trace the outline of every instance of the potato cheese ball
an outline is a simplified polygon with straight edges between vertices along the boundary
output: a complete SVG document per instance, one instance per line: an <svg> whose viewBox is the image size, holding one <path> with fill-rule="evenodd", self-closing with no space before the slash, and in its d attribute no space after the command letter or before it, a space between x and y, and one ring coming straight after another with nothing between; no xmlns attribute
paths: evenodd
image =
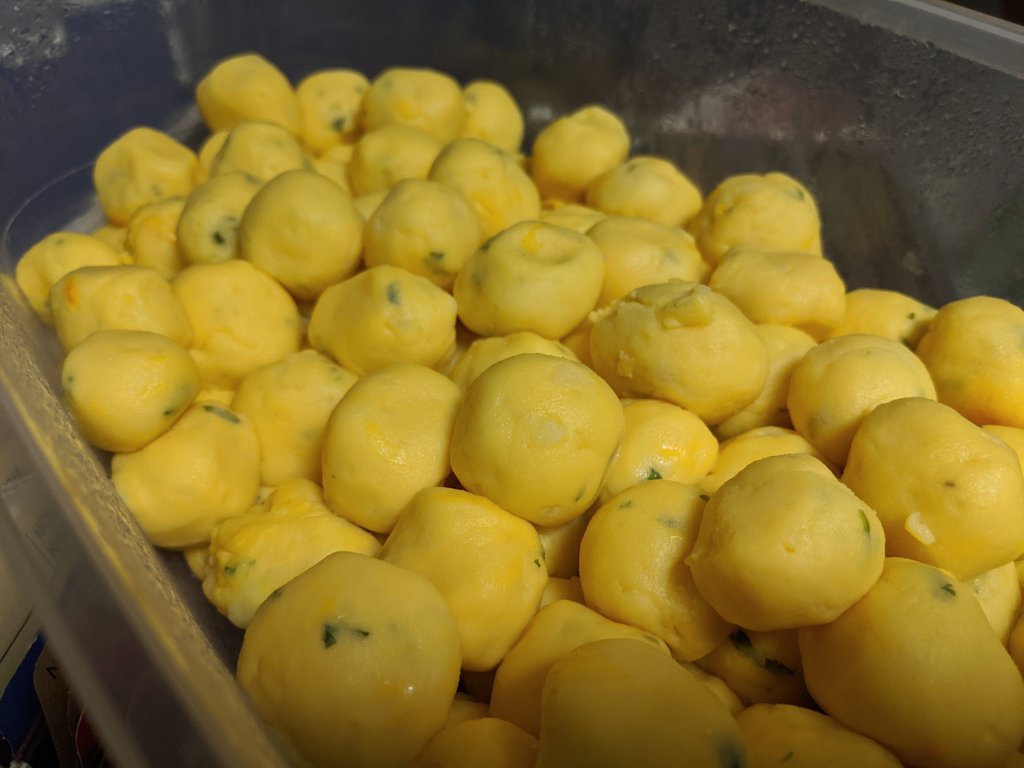
<svg viewBox="0 0 1024 768"><path fill-rule="evenodd" d="M1003 768L1024 763L1024 342L1024 311L1004 300L976 295L934 308L892 289L848 286L826 250L814 187L781 172L733 175L704 190L669 158L636 151L627 124L604 104L585 104L529 132L513 92L491 79L466 82L427 68L321 69L295 81L256 52L220 61L194 89L209 134L195 149L152 127L132 127L101 151L94 168L95 195L107 221L92 232L53 232L24 253L14 275L32 311L54 329L65 356L60 381L83 438L105 452L123 504L153 545L179 551L215 608L244 633L236 678L263 720L310 766L396 767L907 766L911 768Z"/></svg>

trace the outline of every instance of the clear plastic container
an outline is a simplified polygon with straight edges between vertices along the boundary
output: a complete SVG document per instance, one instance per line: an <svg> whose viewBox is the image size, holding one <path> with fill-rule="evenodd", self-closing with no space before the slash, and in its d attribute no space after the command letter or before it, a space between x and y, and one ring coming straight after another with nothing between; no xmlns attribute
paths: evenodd
<svg viewBox="0 0 1024 768"><path fill-rule="evenodd" d="M601 102L624 115L635 136L635 150L671 156L707 190L728 173L782 169L806 181L821 203L827 252L852 287L871 285L902 290L934 304L976 292L1024 301L1024 37L1019 29L938 3L919 0L699 0L516 2L380 0L372 3L108 0L0 4L0 225L4 226L0 270L0 548L35 601L47 632L118 765L285 765L290 755L259 722L231 677L241 635L210 609L179 557L157 552L146 543L106 478L105 458L84 444L60 400L57 342L24 306L10 276L17 258L42 235L59 228L88 228L100 221L90 188L89 164L103 146L132 125L151 124L195 144L201 135L191 87L216 60L239 51L258 50L295 78L327 65L354 67L372 75L389 65L433 66L466 80L488 76L508 84L524 105L530 128L587 102Z"/></svg>

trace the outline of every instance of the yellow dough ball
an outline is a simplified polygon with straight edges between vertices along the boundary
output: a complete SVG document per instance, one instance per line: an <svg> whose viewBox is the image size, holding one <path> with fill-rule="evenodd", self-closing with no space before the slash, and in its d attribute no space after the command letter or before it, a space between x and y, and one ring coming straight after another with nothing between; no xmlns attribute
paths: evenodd
<svg viewBox="0 0 1024 768"><path fill-rule="evenodd" d="M362 246L363 220L352 205L350 197L335 184L315 172L298 170L280 174L259 190L246 209L238 229L239 255L285 286L294 297L303 300L315 299L326 288L346 278L358 268Z"/></svg>
<svg viewBox="0 0 1024 768"><path fill-rule="evenodd" d="M667 400L691 411L708 424L720 422L751 404L762 390L769 372L770 354L753 325L729 300L703 285L674 280L665 283L638 288L595 315L590 341L593 368L622 396L648 396Z"/></svg>
<svg viewBox="0 0 1024 768"><path fill-rule="evenodd" d="M455 695L446 718L444 729L448 729L460 723L472 720L487 718L489 714L487 704L472 698L469 694L459 691Z"/></svg>
<svg viewBox="0 0 1024 768"><path fill-rule="evenodd" d="M482 671L496 667L536 613L547 578L540 538L532 525L502 509L487 499L464 491L447 488L428 488L416 494L402 513L380 552L380 559L419 573L438 588L452 612L460 631L463 669Z"/></svg>
<svg viewBox="0 0 1024 768"><path fill-rule="evenodd" d="M315 72L307 76L298 84L296 91L301 119L301 137L304 144L313 154L320 155L332 147L355 139L359 130L358 115L363 97L369 87L369 81L362 73L348 69L330 69Z"/></svg>
<svg viewBox="0 0 1024 768"><path fill-rule="evenodd" d="M361 554L342 552L330 555L280 589L280 594L263 604L246 631L237 666L237 678L264 719L314 765L326 768L357 765L369 768L408 765L442 728L458 683L460 659L458 630L443 599L434 587L418 574Z"/></svg>
<svg viewBox="0 0 1024 768"><path fill-rule="evenodd" d="M542 693L548 673L554 663L571 651L587 643L610 638L623 638L641 641L650 645L670 659L667 648L663 642L637 628L612 621L584 605L568 600L559 600L541 609L496 670L490 703L490 714L513 723L534 736L540 734Z"/></svg>
<svg viewBox="0 0 1024 768"><path fill-rule="evenodd" d="M316 482L321 480L321 456L324 428L331 413L342 397L356 381L356 376L314 350L304 350L289 355L278 361L254 370L242 379L231 402L232 409L247 416L255 427L261 450L261 480L264 485L274 486L291 478L303 478Z"/></svg>
<svg viewBox="0 0 1024 768"><path fill-rule="evenodd" d="M559 600L568 600L584 604L584 597L581 585L578 577L575 576L571 578L549 577L539 607L542 608Z"/></svg>
<svg viewBox="0 0 1024 768"><path fill-rule="evenodd" d="M946 768L967 768L1000 765L1016 750L1024 734L1024 684L1010 657L993 633L976 601L963 592L952 575L935 567L902 558L887 558L882 576L867 595L831 624L800 629L799 640L808 687L816 702L840 723L882 743L904 764Z"/></svg>
<svg viewBox="0 0 1024 768"><path fill-rule="evenodd" d="M446 185L461 193L473 205L479 219L482 237L488 239L519 222L537 219L540 215L540 196L532 180L509 155L484 141L477 139L459 139L448 144L437 157L428 175L429 179Z"/></svg>
<svg viewBox="0 0 1024 768"><path fill-rule="evenodd" d="M992 569L964 582L963 586L977 599L994 632L1003 644L1007 644L1013 626L1020 612L1022 601L1022 591L1014 563L1010 562Z"/></svg>
<svg viewBox="0 0 1024 768"><path fill-rule="evenodd" d="M216 403L198 402L190 406L171 428L138 451L114 455L112 463L112 482L152 543L160 547L183 548L207 542L214 527L223 520L244 513L256 500L259 489L259 448L254 429L247 419Z"/></svg>
<svg viewBox="0 0 1024 768"><path fill-rule="evenodd" d="M174 293L184 307L193 328L194 336L191 353L197 363L205 385L232 388L249 372L299 350L302 329L297 306L287 291L271 278L245 261L231 260L225 262L195 265L183 270L172 282Z"/></svg>
<svg viewBox="0 0 1024 768"><path fill-rule="evenodd" d="M846 307L842 321L830 331L830 336L834 337L854 333L873 334L901 342L913 349L925 332L936 310L902 293L888 290L861 288L846 293Z"/></svg>
<svg viewBox="0 0 1024 768"><path fill-rule="evenodd" d="M878 405L902 398L920 398L935 399L935 388L927 370L918 358L901 343L881 337L862 334L851 334L826 341L807 352L793 370L786 403L795 429L831 462L839 467L845 464L852 439L860 424Z"/></svg>
<svg viewBox="0 0 1024 768"><path fill-rule="evenodd" d="M640 218L612 217L597 222L586 234L596 244L605 258L604 278L597 306L604 307L639 287L660 283L673 279L696 282L701 280L705 272L705 265L690 235L681 229Z"/></svg>
<svg viewBox="0 0 1024 768"><path fill-rule="evenodd" d="M743 246L764 251L792 251L821 254L820 221L816 203L810 192L798 181L782 173L769 173L765 175L744 174L727 178L708 195L699 213L689 224L689 229L696 239L699 250L708 261L716 265L732 247Z"/></svg>
<svg viewBox="0 0 1024 768"><path fill-rule="evenodd" d="M107 451L128 452L139 449L170 428L195 397L199 389L199 372L194 362L180 345L160 334L134 330L106 330L94 333L79 343L65 358L61 373L61 380L68 403L84 436L92 444Z"/></svg>
<svg viewBox="0 0 1024 768"><path fill-rule="evenodd" d="M1024 467L1024 429L999 425L983 425L983 429L990 434L996 436L1012 448Z"/></svg>
<svg viewBox="0 0 1024 768"><path fill-rule="evenodd" d="M922 398L907 398L879 406L862 424L853 441L842 481L877 511L886 532L887 554L908 557L950 570L960 579L968 579L1024 555L1024 480L1017 455L1004 443L968 421L950 407Z"/></svg>
<svg viewBox="0 0 1024 768"><path fill-rule="evenodd" d="M672 482L655 480L629 489L611 499L596 512L588 525L580 547L580 580L587 604L608 618L641 628L664 640L676 659L690 661L705 655L726 637L732 628L697 591L685 561L694 543L704 505L697 488Z"/></svg>
<svg viewBox="0 0 1024 768"><path fill-rule="evenodd" d="M207 563L208 547L206 543L191 546L180 550L184 560L191 573L195 577L201 582L205 577L207 569Z"/></svg>
<svg viewBox="0 0 1024 768"><path fill-rule="evenodd" d="M359 375L395 362L409 362L429 366L437 365L453 352L455 342L456 302L450 295L426 279L394 266L385 265L369 269L323 291L314 308L308 330L308 337L313 347L328 354L343 366Z"/></svg>
<svg viewBox="0 0 1024 768"><path fill-rule="evenodd" d="M164 335L183 347L188 347L192 340L192 329L184 309L173 293L169 282L153 269L129 264L109 267L82 267L67 274L56 283L50 293L49 303L55 328L63 348L67 352L93 333L106 330L128 330L147 331Z"/></svg>
<svg viewBox="0 0 1024 768"><path fill-rule="evenodd" d="M726 707L693 673L645 643L629 639L610 639L593 642L571 651L553 665L544 684L537 768L618 768L625 766L656 768L682 765L704 768L745 765L745 748L736 722Z"/></svg>
<svg viewBox="0 0 1024 768"><path fill-rule="evenodd" d="M266 122L242 122L230 130L220 150L212 161L210 172L211 177L238 172L243 173L261 182L265 182L284 172L291 170L312 170L312 162L293 135L279 125Z"/></svg>
<svg viewBox="0 0 1024 768"><path fill-rule="evenodd" d="M390 533L402 511L420 490L442 483L450 472L449 453L453 419L461 394L460 389L440 373L419 365L395 364L367 374L352 386L330 415L323 436L323 484L329 506L339 515L369 530Z"/></svg>
<svg viewBox="0 0 1024 768"><path fill-rule="evenodd" d="M45 237L29 249L17 263L15 270L16 283L31 307L40 318L49 324L53 323L49 300L51 289L62 277L79 268L90 266L115 266L123 263L121 255L106 243L92 236L69 232L56 232Z"/></svg>
<svg viewBox="0 0 1024 768"><path fill-rule="evenodd" d="M802 707L785 704L758 704L739 713L736 718L743 740L747 747L749 768L765 768L782 765L792 768L820 768L827 765L833 768L900 768L901 764L890 752L876 742L843 726L825 714Z"/></svg>
<svg viewBox="0 0 1024 768"><path fill-rule="evenodd" d="M532 176L543 198L562 200L568 202L582 200L585 190L597 177L621 164L627 157L630 146L630 137L625 126L619 118L603 107L592 105L584 107L545 126L538 134L533 143L531 161Z"/></svg>
<svg viewBox="0 0 1024 768"><path fill-rule="evenodd" d="M288 582L334 552L346 551L375 556L381 545L372 534L333 514L326 505L319 487L308 480L296 479L283 482L265 498L243 514L220 523L213 531L208 549L207 566L202 589L212 604L238 627L246 627L261 604Z"/></svg>
<svg viewBox="0 0 1024 768"><path fill-rule="evenodd" d="M118 252L124 251L125 243L126 228L108 223L97 228L90 233L91 236L105 243Z"/></svg>
<svg viewBox="0 0 1024 768"><path fill-rule="evenodd" d="M805 686L798 643L797 631L793 629L759 632L737 628L713 650L698 661L701 668L722 679L744 704L775 703L810 707L814 704Z"/></svg>
<svg viewBox="0 0 1024 768"><path fill-rule="evenodd" d="M949 303L941 308L931 321L916 350L931 374L940 400L977 424L1000 424L1024 428L1024 350L1019 341L1024 331L1024 310L1004 300L985 296L976 296Z"/></svg>
<svg viewBox="0 0 1024 768"><path fill-rule="evenodd" d="M535 526L540 536L544 554L544 562L549 576L568 578L577 577L579 570L579 556L581 541L585 531L595 509L592 507L582 514L565 523L553 526ZM579 601L582 602L582 593Z"/></svg>
<svg viewBox="0 0 1024 768"><path fill-rule="evenodd" d="M464 389L474 381L487 369L496 363L517 355L532 353L545 354L569 360L577 360L576 356L564 345L528 331L521 331L504 336L477 338L472 342L454 366L450 375L453 381Z"/></svg>
<svg viewBox="0 0 1024 768"><path fill-rule="evenodd" d="M827 462L808 441L792 430L773 426L753 428L720 443L718 457L714 469L698 484L707 494L713 493L748 465L760 459L772 456L792 454L807 454L823 462Z"/></svg>
<svg viewBox="0 0 1024 768"><path fill-rule="evenodd" d="M708 673L692 662L680 662L680 666L689 671L695 678L709 689L730 714L735 715L745 707L738 697L723 680Z"/></svg>
<svg viewBox="0 0 1024 768"><path fill-rule="evenodd" d="M210 134L200 146L197 154L198 162L194 177L194 183L197 188L210 178L213 163L227 139L230 131L222 130Z"/></svg>
<svg viewBox="0 0 1024 768"><path fill-rule="evenodd" d="M787 401L792 373L796 365L817 342L799 329L781 325L759 324L755 329L768 348L770 355L770 367L765 385L755 401L741 411L716 425L715 434L721 439L727 439L756 428L766 426L792 427Z"/></svg>
<svg viewBox="0 0 1024 768"><path fill-rule="evenodd" d="M177 224L177 242L183 260L190 264L220 262L239 257L238 238L238 228L245 210L262 186L260 181L245 174L236 172L215 176L196 188L186 201Z"/></svg>
<svg viewBox="0 0 1024 768"><path fill-rule="evenodd" d="M583 513L598 496L607 468L621 440L624 422L621 405L609 387L595 374L580 363L541 354L524 354L496 363L481 374L468 389L456 415L452 436L451 461L455 474L466 489L488 497L504 509L537 524L549 526L565 523Z"/></svg>
<svg viewBox="0 0 1024 768"><path fill-rule="evenodd" d="M387 195L387 191L381 191L358 196L353 198L353 203L357 210L366 222L369 220L383 202Z"/></svg>
<svg viewBox="0 0 1024 768"><path fill-rule="evenodd" d="M350 196L354 195L349 177L348 170L354 145L344 144L337 144L319 157L313 160L313 167L316 172L331 180L343 191Z"/></svg>
<svg viewBox="0 0 1024 768"><path fill-rule="evenodd" d="M599 222L607 218L604 213L585 206L573 203L563 204L559 201L551 207L547 207L540 213L540 220L546 223L574 230L582 234L587 234L590 229Z"/></svg>
<svg viewBox="0 0 1024 768"><path fill-rule="evenodd" d="M536 221L516 224L487 241L467 262L455 281L453 292L459 308L459 318L468 328L482 335L505 335L520 331L531 331L549 339L557 339L566 335L582 322L593 308L600 292L604 270L604 262L600 250L586 237L570 230Z"/></svg>
<svg viewBox="0 0 1024 768"><path fill-rule="evenodd" d="M115 224L124 225L138 209L147 204L172 197L186 196L192 191L198 162L196 155L192 150L166 134L150 128L140 127L129 130L105 148L99 155L93 170L93 181L100 204L108 219Z"/></svg>
<svg viewBox="0 0 1024 768"><path fill-rule="evenodd" d="M430 69L388 68L375 78L362 100L361 124L368 133L384 127L397 124L422 130L442 144L452 141L458 136L465 120L465 110L461 89L458 83L448 75Z"/></svg>
<svg viewBox="0 0 1024 768"><path fill-rule="evenodd" d="M416 127L400 124L388 124L365 134L356 142L348 167L349 178L353 191L359 195L377 192L385 192L398 182L405 179L425 179L444 145L429 133Z"/></svg>
<svg viewBox="0 0 1024 768"><path fill-rule="evenodd" d="M623 404L624 421L625 427L621 446L607 474L600 498L604 501L644 481L662 479L690 485L698 483L714 468L718 455L718 442L705 424L694 414L674 404L652 399L631 400Z"/></svg>
<svg viewBox="0 0 1024 768"><path fill-rule="evenodd" d="M448 287L481 243L479 221L472 206L460 192L436 182L417 179L400 181L392 187L384 200L367 222L365 230L365 262L368 268L390 263L419 275L442 287Z"/></svg>
<svg viewBox="0 0 1024 768"><path fill-rule="evenodd" d="M806 454L770 457L751 464L726 483L708 500L692 552L686 560L701 595L726 619L745 628L762 631L792 628L832 621L864 595L882 572L886 538L876 513L834 477L826 466Z"/></svg>
<svg viewBox="0 0 1024 768"><path fill-rule="evenodd" d="M587 185L585 197L587 204L611 216L637 217L654 221L667 226L683 226L701 210L702 198L699 188L671 162L659 157L636 156L602 174Z"/></svg>
<svg viewBox="0 0 1024 768"><path fill-rule="evenodd" d="M709 286L729 298L754 322L792 326L804 331L817 340L825 339L843 319L845 310L845 285L831 262L814 254L803 252L774 252L741 247L732 249L723 256L709 279Z"/></svg>
<svg viewBox="0 0 1024 768"><path fill-rule="evenodd" d="M163 200L142 206L136 211L128 222L125 240L125 248L131 261L136 265L152 267L170 281L185 265L182 255L177 243L177 229L186 199L178 197Z"/></svg>
<svg viewBox="0 0 1024 768"><path fill-rule="evenodd" d="M479 80L469 83L462 92L465 111L465 120L460 133L460 138L473 138L485 141L512 155L519 151L523 140L524 124L522 113L516 101L506 88L497 82L486 80Z"/></svg>
<svg viewBox="0 0 1024 768"><path fill-rule="evenodd" d="M537 739L511 723L497 718L485 717L464 722L445 728L434 738L413 764L413 768L477 768L484 766L491 768L535 768L538 746Z"/></svg>
<svg viewBox="0 0 1024 768"><path fill-rule="evenodd" d="M301 123L299 101L289 81L277 67L258 54L246 53L225 59L217 63L195 87L195 97L204 121L211 131L229 130L244 121L260 121L277 124L293 135L299 135Z"/></svg>

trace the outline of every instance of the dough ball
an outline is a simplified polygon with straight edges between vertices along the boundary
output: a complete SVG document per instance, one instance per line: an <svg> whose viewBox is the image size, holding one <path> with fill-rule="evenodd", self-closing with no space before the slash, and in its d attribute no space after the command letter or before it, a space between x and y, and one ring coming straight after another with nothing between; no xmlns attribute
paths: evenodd
<svg viewBox="0 0 1024 768"><path fill-rule="evenodd" d="M1013 626L1020 614L1022 599L1022 591L1015 564L1011 562L984 572L973 578L963 582L963 586L970 591L978 601L995 634L1005 646L1008 642Z"/></svg>
<svg viewBox="0 0 1024 768"><path fill-rule="evenodd" d="M899 292L879 289L862 288L850 291L846 296L846 307L842 322L830 331L830 338L855 333L878 335L903 343L911 349L915 348L936 313L935 309Z"/></svg>
<svg viewBox="0 0 1024 768"><path fill-rule="evenodd" d="M437 735L415 761L414 768L478 768L483 765L492 768L535 768L537 753L537 739L511 723L497 718L483 717L447 727Z"/></svg>
<svg viewBox="0 0 1024 768"><path fill-rule="evenodd" d="M714 493L726 482L747 466L760 459L774 456L792 454L807 454L827 464L825 460L809 442L792 430L773 426L754 428L726 440L720 444L717 460L713 470L698 484L708 494Z"/></svg>
<svg viewBox="0 0 1024 768"><path fill-rule="evenodd" d="M533 143L531 159L532 176L543 198L569 202L582 200L588 185L601 175L622 163L627 157L630 146L630 136L623 122L615 115L601 106L592 105L584 107L545 126L538 134Z"/></svg>
<svg viewBox="0 0 1024 768"><path fill-rule="evenodd" d="M243 173L261 182L265 182L284 172L291 170L312 170L312 163L295 137L279 125L266 122L241 122L230 130L220 150L212 161L210 172L211 177L238 172Z"/></svg>
<svg viewBox="0 0 1024 768"><path fill-rule="evenodd" d="M189 264L209 263L225 261L239 257L238 238L238 228L245 210L262 186L260 181L243 173L235 172L216 176L197 187L187 199L178 221L176 231L178 247L184 261Z"/></svg>
<svg viewBox="0 0 1024 768"><path fill-rule="evenodd" d="M461 88L455 80L446 74L428 69L388 68L374 79L362 102L361 123L366 132L375 131L383 127L397 124L421 130L443 144L451 141L458 136L466 118Z"/></svg>
<svg viewBox="0 0 1024 768"><path fill-rule="evenodd" d="M544 560L549 576L567 578L577 577L579 570L579 557L581 541L594 510L593 506L581 515L565 523L553 526L535 526L540 536L544 554ZM582 592L578 601L582 603Z"/></svg>
<svg viewBox="0 0 1024 768"><path fill-rule="evenodd" d="M523 138L524 126L523 116L515 99L504 86L497 82L486 80L477 80L468 84L462 92L465 109L465 120L460 133L460 138L473 138L485 141L513 156L520 151Z"/></svg>
<svg viewBox="0 0 1024 768"><path fill-rule="evenodd" d="M590 229L599 222L607 218L605 214L595 209L574 203L563 204L559 201L555 201L552 205L543 209L540 215L540 220L546 223L574 230L582 234L587 234Z"/></svg>
<svg viewBox="0 0 1024 768"><path fill-rule="evenodd" d="M517 355L530 353L545 354L569 360L576 360L576 356L566 347L560 343L537 335L529 331L520 331L509 335L477 338L472 342L452 369L451 379L465 390L482 373L496 363Z"/></svg>
<svg viewBox="0 0 1024 768"><path fill-rule="evenodd" d="M805 686L796 629L761 632L737 628L714 649L698 661L701 668L718 677L737 695L744 705L767 703L814 707L813 701Z"/></svg>
<svg viewBox="0 0 1024 768"><path fill-rule="evenodd" d="M405 179L425 179L444 145L428 132L409 125L397 123L385 125L365 134L356 142L348 167L349 178L353 191L359 195L387 191L398 182Z"/></svg>
<svg viewBox="0 0 1024 768"><path fill-rule="evenodd" d="M137 265L151 267L155 269L168 280L172 279L186 264L177 243L177 228L184 209L185 198L175 197L144 205L133 214L128 223L126 231L125 245L130 261Z"/></svg>
<svg viewBox="0 0 1024 768"><path fill-rule="evenodd" d="M611 216L637 217L654 221L667 226L683 226L699 212L703 198L697 186L671 162L659 157L636 156L605 172L587 185L585 197L587 204Z"/></svg>
<svg viewBox="0 0 1024 768"><path fill-rule="evenodd" d="M301 139L309 151L317 156L339 144L354 141L359 133L358 116L363 97L369 87L369 81L362 73L348 69L329 69L315 72L307 76L298 84L296 92L301 120Z"/></svg>
<svg viewBox="0 0 1024 768"><path fill-rule="evenodd" d="M202 143L197 153L198 162L194 176L194 186L198 187L206 182L210 177L213 164L215 159L220 152L227 139L229 131L223 130L211 133Z"/></svg>
<svg viewBox="0 0 1024 768"><path fill-rule="evenodd" d="M258 54L248 53L227 58L217 63L196 86L195 97L204 121L211 131L229 130L244 121L260 121L277 124L296 137L300 132L300 117L299 102L289 81L277 67Z"/></svg>

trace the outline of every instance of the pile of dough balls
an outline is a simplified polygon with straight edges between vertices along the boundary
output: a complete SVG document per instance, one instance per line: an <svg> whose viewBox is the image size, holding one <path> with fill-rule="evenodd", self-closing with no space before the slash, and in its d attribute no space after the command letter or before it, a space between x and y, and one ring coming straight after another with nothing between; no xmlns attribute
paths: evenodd
<svg viewBox="0 0 1024 768"><path fill-rule="evenodd" d="M437 71L393 67L370 79L348 68L314 72L294 86L271 62L250 53L217 63L195 90L210 135L196 151L152 128L133 128L102 150L94 169L96 194L109 222L94 233L54 232L22 256L15 275L29 306L55 330L66 353L61 379L84 439L112 454L111 481L151 542L183 553L211 603L245 633L236 675L261 716L316 766L906 766L999 768L1024 763L1024 620L1021 616L1024 544L1024 310L997 298L971 297L934 309L896 291L848 288L823 251L818 205L807 186L782 173L728 177L706 195L668 158L630 155L632 138L622 120L603 106L587 105L541 129L525 154L522 112L509 91L494 81L459 82Z"/></svg>

